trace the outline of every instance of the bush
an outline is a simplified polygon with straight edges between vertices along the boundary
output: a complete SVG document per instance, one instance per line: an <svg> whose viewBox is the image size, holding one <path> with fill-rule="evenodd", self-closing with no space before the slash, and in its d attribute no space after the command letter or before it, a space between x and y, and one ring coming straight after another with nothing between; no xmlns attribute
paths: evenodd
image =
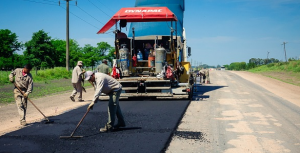
<svg viewBox="0 0 300 153"><path fill-rule="evenodd" d="M275 63L271 63L266 65L268 66L266 67L271 67L275 66Z"/></svg>
<svg viewBox="0 0 300 153"><path fill-rule="evenodd" d="M294 69L293 68L293 72L297 72L295 73L300 72L300 66L298 67Z"/></svg>
<svg viewBox="0 0 300 153"><path fill-rule="evenodd" d="M37 81L51 80L65 78L65 79L70 78L71 78L71 71L67 71L65 68L61 67L56 67L52 69L40 70L38 72L34 79Z"/></svg>

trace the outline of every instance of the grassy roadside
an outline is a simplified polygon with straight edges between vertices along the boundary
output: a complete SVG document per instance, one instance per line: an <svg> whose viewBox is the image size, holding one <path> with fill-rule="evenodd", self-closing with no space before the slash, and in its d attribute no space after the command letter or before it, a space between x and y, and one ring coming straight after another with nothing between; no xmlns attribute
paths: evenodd
<svg viewBox="0 0 300 153"><path fill-rule="evenodd" d="M73 88L73 87L71 83L71 71L66 71L65 68L53 68L55 69L39 70L37 74L36 76L34 69L31 72L33 76L34 84L32 95L31 93L28 98L32 99L41 97L46 96L68 92L70 92L70 95ZM14 98L13 91L14 85L10 83L8 79L8 74L9 76L10 72L4 71L0 71L0 105L5 105L11 103L15 101ZM91 84L86 81L84 85L86 88L90 88Z"/></svg>
<svg viewBox="0 0 300 153"><path fill-rule="evenodd" d="M250 72L260 74L264 76L265 76L279 80L286 83L292 84L298 86L300 86L300 60L296 60L298 61L291 61L287 63L274 63L266 65L265 65L248 70Z"/></svg>

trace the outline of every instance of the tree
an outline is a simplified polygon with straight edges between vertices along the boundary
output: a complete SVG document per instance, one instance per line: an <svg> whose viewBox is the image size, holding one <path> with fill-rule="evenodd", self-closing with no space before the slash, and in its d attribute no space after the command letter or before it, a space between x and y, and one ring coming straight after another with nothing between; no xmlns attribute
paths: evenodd
<svg viewBox="0 0 300 153"><path fill-rule="evenodd" d="M71 39L69 44L70 46L69 48L70 52L69 57L70 55L69 60L70 63L69 64L70 67L74 67L76 66L78 61L80 60L78 59L82 59L82 48L80 48L78 42L72 39Z"/></svg>
<svg viewBox="0 0 300 153"><path fill-rule="evenodd" d="M58 67L65 67L66 65L66 41L64 40L56 39L52 39L51 42L52 45L54 50L55 57L53 57L54 63L55 66Z"/></svg>
<svg viewBox="0 0 300 153"><path fill-rule="evenodd" d="M26 51L25 49L24 54L31 63L34 66L43 68L44 67L54 67L54 63L55 63L53 59L55 57L55 53L53 47L51 43L51 37L46 33L42 30L39 30L39 31L35 33L34 32L31 40L25 43Z"/></svg>
<svg viewBox="0 0 300 153"><path fill-rule="evenodd" d="M106 59L112 63L114 58L115 58L115 53L114 55L115 51L115 47L110 47L110 48L106 57L104 58Z"/></svg>
<svg viewBox="0 0 300 153"><path fill-rule="evenodd" d="M111 54L111 51L114 50L113 47L112 47L106 42L99 42L98 44L97 42L97 47L95 49L95 53L98 59L98 61L102 61L104 59L108 59L111 63L113 58L114 58L114 54Z"/></svg>
<svg viewBox="0 0 300 153"><path fill-rule="evenodd" d="M25 66L24 65L28 64L27 63L26 59L24 55L14 54L13 53L13 57L15 62L14 61L13 66L14 68L21 67L21 68Z"/></svg>
<svg viewBox="0 0 300 153"><path fill-rule="evenodd" d="M17 36L16 34L11 32L10 30L6 29L0 29L0 57L4 57L7 58L11 57L16 50L18 50L22 49L22 43L17 41Z"/></svg>
<svg viewBox="0 0 300 153"><path fill-rule="evenodd" d="M15 60L13 56L14 52L23 48L21 47L23 46L21 42L18 42L16 34L7 29L0 29L0 67L2 69L13 69Z"/></svg>
<svg viewBox="0 0 300 153"><path fill-rule="evenodd" d="M95 66L99 59L99 58L96 53L96 49L92 46L90 44L86 44L82 49L83 59L81 60L85 63L83 64L87 66L93 66L91 67Z"/></svg>

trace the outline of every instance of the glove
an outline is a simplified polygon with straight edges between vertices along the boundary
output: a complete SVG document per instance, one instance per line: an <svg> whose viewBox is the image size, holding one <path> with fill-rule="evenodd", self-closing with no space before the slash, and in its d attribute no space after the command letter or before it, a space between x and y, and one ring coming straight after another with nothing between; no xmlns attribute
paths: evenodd
<svg viewBox="0 0 300 153"><path fill-rule="evenodd" d="M12 82L10 83L14 83L14 80L13 79L8 81Z"/></svg>
<svg viewBox="0 0 300 153"><path fill-rule="evenodd" d="M86 72L83 68L82 70L82 74Z"/></svg>
<svg viewBox="0 0 300 153"><path fill-rule="evenodd" d="M23 98L28 98L29 93L26 92L23 96L25 97Z"/></svg>
<svg viewBox="0 0 300 153"><path fill-rule="evenodd" d="M94 107L95 102L93 102L88 106L87 110L90 110L88 109L93 110L93 105Z"/></svg>

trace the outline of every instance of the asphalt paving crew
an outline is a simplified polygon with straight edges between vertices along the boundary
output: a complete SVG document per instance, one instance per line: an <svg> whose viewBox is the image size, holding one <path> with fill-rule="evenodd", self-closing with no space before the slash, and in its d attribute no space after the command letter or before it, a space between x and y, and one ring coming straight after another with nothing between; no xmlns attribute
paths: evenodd
<svg viewBox="0 0 300 153"><path fill-rule="evenodd" d="M210 84L209 69L207 69L205 70L206 82L208 84Z"/></svg>
<svg viewBox="0 0 300 153"><path fill-rule="evenodd" d="M32 76L30 72L32 68L33 67L29 64L27 64L23 67L25 68L18 68L12 71L9 76L9 81L12 83L14 83L26 94L22 95L22 94L18 89L16 86L14 89L14 96L18 110L19 115L20 119L20 124L24 126L27 124L26 121L27 100L27 98L32 91L33 89L33 80ZM15 77L15 81L14 79Z"/></svg>
<svg viewBox="0 0 300 153"><path fill-rule="evenodd" d="M109 66L107 64L107 60L105 59L103 59L101 64L97 67L97 71L105 74L110 75L109 70Z"/></svg>
<svg viewBox="0 0 300 153"><path fill-rule="evenodd" d="M73 69L72 76L72 82L74 90L73 90L71 95L70 98L73 102L75 102L75 98L73 97L75 97L77 93L79 93L78 100L80 102L85 101L83 100L82 99L82 90L83 90L81 82L83 81L83 76L81 75L85 73L85 70L83 69L81 70L83 64L82 61L78 61L77 66Z"/></svg>
<svg viewBox="0 0 300 153"><path fill-rule="evenodd" d="M205 69L201 69L200 72L200 73L202 76L202 80L203 82L201 83L205 83L206 77L205 73Z"/></svg>
<svg viewBox="0 0 300 153"><path fill-rule="evenodd" d="M94 104L98 102L99 100L99 96L103 93L109 95L108 112L108 121L104 128L100 128L100 132L108 132L112 131L121 127L125 127L125 123L120 106L119 105L119 98L122 90L122 86L117 80L110 76L103 73L94 73L91 71L87 71L85 74L85 80L87 80L95 84L95 92L94 97L92 103L88 106L88 110L93 108ZM115 126L115 119L116 115L118 119L118 122Z"/></svg>

